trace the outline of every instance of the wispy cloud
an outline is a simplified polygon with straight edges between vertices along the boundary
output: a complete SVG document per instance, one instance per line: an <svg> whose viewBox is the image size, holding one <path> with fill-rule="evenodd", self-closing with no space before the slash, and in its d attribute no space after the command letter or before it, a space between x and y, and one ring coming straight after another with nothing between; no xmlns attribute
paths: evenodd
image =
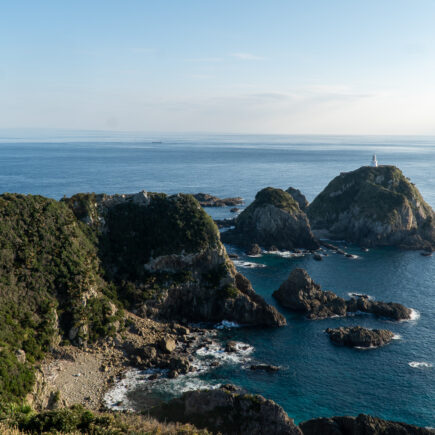
<svg viewBox="0 0 435 435"><path fill-rule="evenodd" d="M263 60L266 58L249 53L243 52L235 52L237 53L232 53L229 55L240 60L248 61L253 60Z"/></svg>

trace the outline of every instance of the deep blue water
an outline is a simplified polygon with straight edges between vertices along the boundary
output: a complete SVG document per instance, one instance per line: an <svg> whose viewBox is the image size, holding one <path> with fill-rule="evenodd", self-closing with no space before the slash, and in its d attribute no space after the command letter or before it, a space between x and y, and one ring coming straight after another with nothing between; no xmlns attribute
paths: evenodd
<svg viewBox="0 0 435 435"><path fill-rule="evenodd" d="M224 366L202 376L203 380L213 383L233 382L276 401L298 422L312 417L364 413L426 426L435 426L435 367L410 367L409 362L424 362L435 365L435 257L421 257L420 253L378 248L362 254L356 247L348 247L349 251L358 254L360 258L351 259L332 254L320 262L314 262L310 257L286 258L266 255L260 258L242 258L248 261L266 264L263 268L240 269L251 281L255 289L274 305L272 294L295 266L304 267L321 286L347 298L347 292L365 292L380 300L400 302L419 311L421 317L414 321L397 323L366 316L309 321L279 307L288 320L288 327L276 329L244 328L223 331L222 336L234 338L254 346L253 360L283 366L282 370L275 374L251 371L236 365ZM142 189L169 193L202 191L220 196L243 196L248 204L260 189L267 186L300 188L311 201L335 175L368 164L375 151L381 164L396 164L416 184L427 201L435 207L435 138L376 137L188 136L90 135L85 133L47 139L43 135L32 141L26 138L0 136L0 191L40 194L55 198L87 191L114 193L135 192ZM323 331L328 327L357 324L377 328L387 328L403 337L382 348L364 351L338 347L331 344ZM228 209L208 210L215 217L230 216ZM163 140L162 144L152 144L152 140Z"/></svg>

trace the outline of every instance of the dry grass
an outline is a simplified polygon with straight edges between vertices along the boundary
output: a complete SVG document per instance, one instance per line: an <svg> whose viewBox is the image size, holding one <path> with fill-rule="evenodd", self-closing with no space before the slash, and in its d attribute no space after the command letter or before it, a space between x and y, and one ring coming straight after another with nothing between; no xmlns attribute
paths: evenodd
<svg viewBox="0 0 435 435"><path fill-rule="evenodd" d="M189 424L173 423L161 423L154 419L136 414L116 414L110 427L102 431L98 430L90 432L81 432L77 431L64 433L65 432L45 432L46 434L69 435L98 434L104 433L108 435L116 434L137 435L212 435L208 430L200 430ZM30 433L15 428L11 428L3 423L0 423L0 435L29 435Z"/></svg>

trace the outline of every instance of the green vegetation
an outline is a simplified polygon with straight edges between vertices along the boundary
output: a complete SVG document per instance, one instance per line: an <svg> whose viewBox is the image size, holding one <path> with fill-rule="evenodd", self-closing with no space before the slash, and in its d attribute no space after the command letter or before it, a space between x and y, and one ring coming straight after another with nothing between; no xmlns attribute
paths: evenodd
<svg viewBox="0 0 435 435"><path fill-rule="evenodd" d="M234 286L230 285L228 285L219 290L222 296L222 298L227 299L227 298L231 299L235 299L239 294L239 290Z"/></svg>
<svg viewBox="0 0 435 435"><path fill-rule="evenodd" d="M378 167L362 167L354 171L341 174L332 180L328 185L315 199L308 208L308 215L314 228L327 228L335 223L339 215L348 212L352 208L358 212L358 217L365 217L372 220L391 225L393 227L400 225L400 211L405 207L415 210L418 202L426 214L431 214L430 208L424 201L416 187L406 179L401 171L393 166L382 166Z"/></svg>
<svg viewBox="0 0 435 435"><path fill-rule="evenodd" d="M116 319L107 310L108 298L101 293L106 284L102 278L97 249L82 230L82 226L64 203L38 196L3 194L0 198L0 294L2 303L0 307L0 366L3 371L0 380L0 399L5 400L17 400L29 392L33 384L32 364L41 359L50 346L56 342L58 335L67 336L70 329L85 324L89 326L89 337L82 332L78 335L82 340L93 339L114 331L109 324ZM26 362L19 363L15 354L19 350L24 350ZM90 298L86 306L82 300ZM58 330L58 315L61 328Z"/></svg>
<svg viewBox="0 0 435 435"><path fill-rule="evenodd" d="M112 199L106 195L80 194L57 201L40 196L12 194L7 193L0 196L0 402L19 402L32 388L34 381L34 366L50 348L63 340L81 344L114 334L123 327L122 303L128 307L151 299L158 300L169 287L193 281L190 269L175 273L152 273L143 268L151 259L163 255L196 253L219 245L219 234L216 226L191 195L180 195L169 197L163 194L149 194L150 202L145 206L116 197L110 207L104 207L104 201Z"/></svg>
<svg viewBox="0 0 435 435"><path fill-rule="evenodd" d="M70 408L34 413L29 406L14 406L4 407L0 411L0 433L14 435L25 434L70 434L115 435L127 434L136 435L166 434L170 435L209 435L208 430L199 430L189 424L162 424L148 417L136 414L112 413L97 413L87 410L81 406L77 405ZM14 432L11 428L17 428Z"/></svg>
<svg viewBox="0 0 435 435"><path fill-rule="evenodd" d="M299 205L289 193L281 189L269 187L263 189L256 194L255 201L249 206L247 210L252 207L253 208L259 207L263 205L272 205L276 207L284 210L290 213L295 213L300 211Z"/></svg>
<svg viewBox="0 0 435 435"><path fill-rule="evenodd" d="M116 274L108 275L113 279L135 282L141 280L147 275L143 266L153 258L164 255L198 252L207 248L216 246L219 239L217 228L212 220L203 210L191 195L181 195L169 198L162 194L152 194L150 204L145 207L129 201L109 208L106 220L108 231L101 235L101 242L102 257L108 272L116 268Z"/></svg>

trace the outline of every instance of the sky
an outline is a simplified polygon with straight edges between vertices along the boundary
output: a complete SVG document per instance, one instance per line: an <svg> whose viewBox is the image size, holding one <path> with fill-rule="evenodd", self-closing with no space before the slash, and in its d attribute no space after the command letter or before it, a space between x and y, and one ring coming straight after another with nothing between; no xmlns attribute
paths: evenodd
<svg viewBox="0 0 435 435"><path fill-rule="evenodd" d="M435 0L131 0L51 0L0 0L0 128L58 128L86 130L240 133L259 134L376 134L435 135Z"/></svg>

